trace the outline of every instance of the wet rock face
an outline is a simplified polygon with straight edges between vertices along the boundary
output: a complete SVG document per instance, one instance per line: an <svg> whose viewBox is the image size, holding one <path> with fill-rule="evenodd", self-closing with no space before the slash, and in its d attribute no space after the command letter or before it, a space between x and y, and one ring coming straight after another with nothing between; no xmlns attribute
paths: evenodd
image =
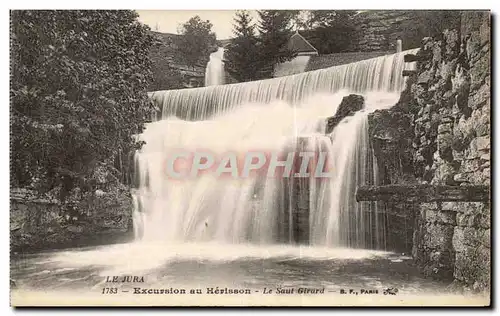
<svg viewBox="0 0 500 316"><path fill-rule="evenodd" d="M327 121L326 133L331 133L335 127L339 124L341 120L348 116L352 116L353 115L364 107L364 97L360 95L351 94L345 97L344 97L342 101L337 110L336 114L332 117L328 118Z"/></svg>
<svg viewBox="0 0 500 316"><path fill-rule="evenodd" d="M413 160L414 150L411 145L413 137L412 118L415 102L409 88L401 93L400 101L395 106L386 110L378 110L368 115L369 135L378 172L377 179L378 185L417 183L414 174ZM387 240L388 250L399 252L410 253L412 248L412 239L414 220L414 215L416 211L416 205L412 203L390 202L379 202L379 208L388 211L386 222ZM413 77L408 78L410 83L414 81Z"/></svg>
<svg viewBox="0 0 500 316"><path fill-rule="evenodd" d="M389 110L377 110L369 115L369 133L374 154L377 160L377 165L379 173L380 184L417 183L413 174L414 167L413 162L414 149L412 147L413 132L411 128L412 120L412 115L410 109L405 107L413 101L409 100L402 101L405 97L408 91L404 91L402 95L401 101Z"/></svg>

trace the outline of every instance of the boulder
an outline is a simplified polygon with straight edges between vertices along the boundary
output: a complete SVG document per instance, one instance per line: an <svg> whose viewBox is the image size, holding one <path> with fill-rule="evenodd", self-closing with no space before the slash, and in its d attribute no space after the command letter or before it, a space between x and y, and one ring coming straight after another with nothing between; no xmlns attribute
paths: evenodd
<svg viewBox="0 0 500 316"><path fill-rule="evenodd" d="M339 106L335 115L327 119L327 123L326 132L328 134L332 132L335 127L339 124L341 120L348 116L352 116L356 112L360 110L364 107L364 97L360 95L351 94L343 98L343 99Z"/></svg>

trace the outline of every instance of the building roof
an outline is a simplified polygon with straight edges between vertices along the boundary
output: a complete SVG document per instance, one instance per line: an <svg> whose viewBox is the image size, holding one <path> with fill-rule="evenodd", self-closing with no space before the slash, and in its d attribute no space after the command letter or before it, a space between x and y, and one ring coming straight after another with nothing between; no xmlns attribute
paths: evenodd
<svg viewBox="0 0 500 316"><path fill-rule="evenodd" d="M316 48L312 45L301 35L297 32L293 35L292 35L288 43L288 48L298 53L314 53L318 54Z"/></svg>

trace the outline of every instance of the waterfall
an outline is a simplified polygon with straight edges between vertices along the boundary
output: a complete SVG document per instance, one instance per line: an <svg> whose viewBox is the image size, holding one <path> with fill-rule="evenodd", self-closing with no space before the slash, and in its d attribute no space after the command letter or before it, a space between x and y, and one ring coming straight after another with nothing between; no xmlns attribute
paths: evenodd
<svg viewBox="0 0 500 316"><path fill-rule="evenodd" d="M209 62L207 64L205 75L205 87L211 86L222 85L225 83L225 78L223 58L224 54L224 48L219 47L217 51L211 54L209 58Z"/></svg>
<svg viewBox="0 0 500 316"><path fill-rule="evenodd" d="M277 100L281 100L293 105L299 104L304 99L315 94L322 93L332 94L342 89L361 94L370 91L398 92L402 90L404 81L401 75L404 65L403 56L408 53L414 53L414 50L365 60L358 62L289 76L257 81L200 88L162 91L157 91L150 94L153 101L161 107L162 111L161 115L163 119L173 116L186 120L198 120L207 119L221 114L243 104L254 103L265 104Z"/></svg>
<svg viewBox="0 0 500 316"><path fill-rule="evenodd" d="M413 50L350 64L279 78L245 83L190 89L153 92L151 98L162 107L161 120L148 124L140 139L146 142L135 158L138 170L137 189L133 192L136 209L138 239L150 241L188 242L214 241L224 243L290 243L304 241L313 245L384 248L384 218L376 211L376 203L356 203L354 195L357 186L375 182L374 161L368 137L368 114L377 109L388 108L395 104L404 85L402 72L405 67L403 56ZM165 175L165 160L179 149L192 153L209 152L219 157L229 153L234 154L238 163L242 154L255 151L281 155L302 150L327 153L326 167L332 171L333 176L325 178L293 178L253 176L249 177L218 177L209 172L191 178L174 179ZM325 135L326 118L334 115L343 97L351 93L363 94L365 98L364 109L342 120L330 135Z"/></svg>

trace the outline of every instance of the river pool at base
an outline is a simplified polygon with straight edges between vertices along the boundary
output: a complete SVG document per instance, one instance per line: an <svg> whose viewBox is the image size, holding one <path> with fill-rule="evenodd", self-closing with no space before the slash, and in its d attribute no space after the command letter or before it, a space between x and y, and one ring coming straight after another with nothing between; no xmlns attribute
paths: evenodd
<svg viewBox="0 0 500 316"><path fill-rule="evenodd" d="M463 295L452 291L447 284L422 277L408 256L381 251L339 248L324 248L308 246L260 245L237 245L206 243L163 244L130 243L95 247L42 252L34 254L12 254L11 259L11 305L72 305L81 300L83 305L304 305L377 305L385 300L390 305L399 303L396 298L412 297L415 305L439 305L438 297L454 297L455 304L466 304ZM484 297L479 301L471 304L487 305ZM430 299L422 301L424 296Z"/></svg>

